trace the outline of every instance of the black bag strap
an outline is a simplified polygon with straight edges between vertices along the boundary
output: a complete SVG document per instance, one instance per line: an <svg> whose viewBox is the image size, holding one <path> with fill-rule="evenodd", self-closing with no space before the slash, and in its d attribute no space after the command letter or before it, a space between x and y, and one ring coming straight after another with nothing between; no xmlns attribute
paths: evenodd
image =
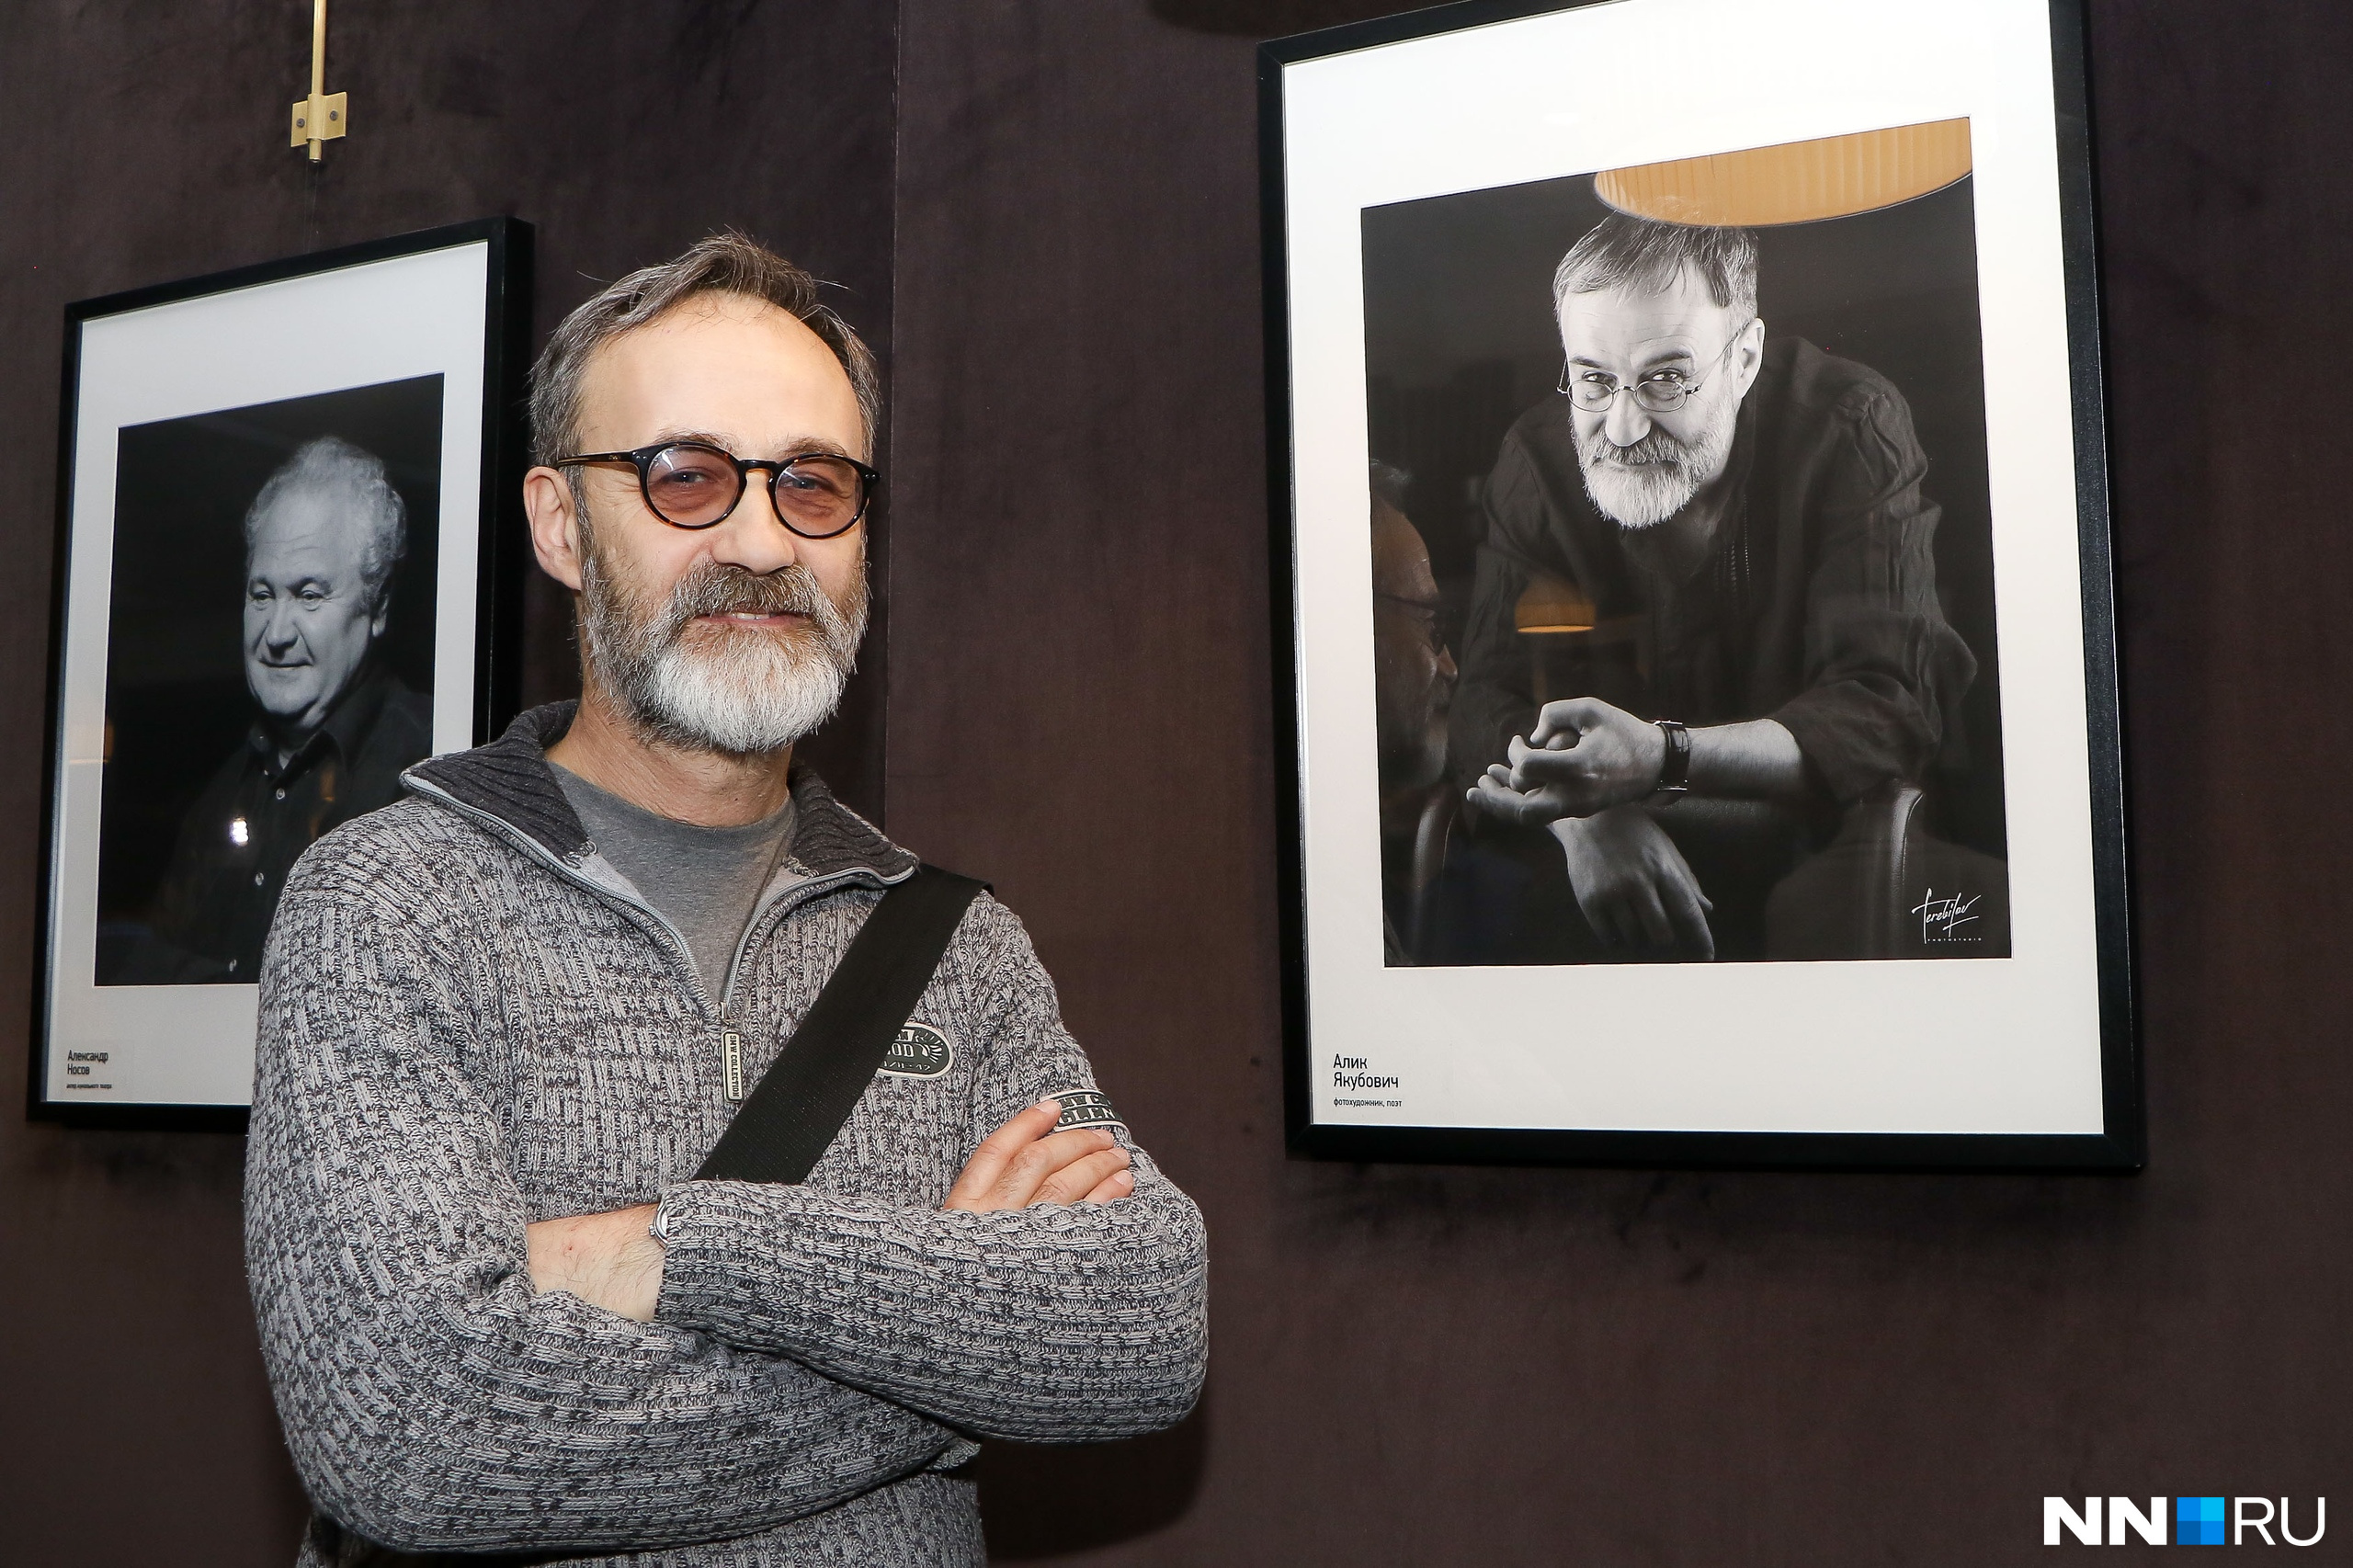
<svg viewBox="0 0 2353 1568"><path fill-rule="evenodd" d="M926 989L968 906L988 884L923 864L908 879L890 888L870 913L791 1038L745 1100L697 1174L697 1179L798 1183L803 1180L844 1125Z"/></svg>

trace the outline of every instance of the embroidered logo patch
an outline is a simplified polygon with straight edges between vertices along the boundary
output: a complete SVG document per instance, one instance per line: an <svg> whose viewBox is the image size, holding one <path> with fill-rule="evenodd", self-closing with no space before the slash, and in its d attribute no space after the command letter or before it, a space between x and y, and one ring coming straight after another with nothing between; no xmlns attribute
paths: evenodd
<svg viewBox="0 0 2353 1568"><path fill-rule="evenodd" d="M1058 1092L1052 1096L1063 1108L1056 1124L1058 1129L1086 1127L1119 1127L1125 1131L1126 1125L1105 1096L1096 1090Z"/></svg>
<svg viewBox="0 0 2353 1568"><path fill-rule="evenodd" d="M943 1074L954 1061L954 1050L944 1032L925 1023L911 1021L900 1029L887 1051L880 1071L887 1075L928 1078Z"/></svg>

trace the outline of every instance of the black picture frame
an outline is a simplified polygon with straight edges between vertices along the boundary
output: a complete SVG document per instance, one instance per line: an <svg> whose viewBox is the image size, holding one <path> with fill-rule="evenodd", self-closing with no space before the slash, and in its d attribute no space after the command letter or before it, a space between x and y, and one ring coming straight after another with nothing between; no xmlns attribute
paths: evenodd
<svg viewBox="0 0 2353 1568"><path fill-rule="evenodd" d="M2109 519L2095 188L2084 10L2079 0L2046 0L2060 242L2070 415L2074 437L2074 510L2081 571L2081 642L2087 717L2090 915L2096 971L2099 1128L2071 1131L1759 1131L1565 1126L1352 1124L1319 1117L1323 1058L1346 1046L1317 1032L1309 975L1306 731L1309 664L1320 654L1306 644L1301 623L1300 475L1295 459L1293 247L1286 72L1351 53L1588 9L1602 0L1467 0L1463 2L1269 41L1258 52L1270 576L1287 1144L1300 1157L1357 1161L1869 1170L2138 1172L2146 1163L2142 1065L2135 1028L2125 787Z"/></svg>
<svg viewBox="0 0 2353 1568"><path fill-rule="evenodd" d="M341 277L365 288L381 264L457 257L469 268L479 246L479 291L468 290L465 319L446 324L450 341L479 344L479 396L455 416L471 428L479 447L471 539L445 503L438 508L427 554L433 560L456 544L472 556L472 601L459 607L472 622L472 658L461 701L471 744L492 738L520 705L522 593L529 561L519 492L527 462L526 408L534 262L533 225L511 216L497 215L72 302L65 308L40 851L27 1105L28 1119L79 1128L237 1132L246 1125L246 1107L222 1099L125 1098L75 1101L51 1092L60 1015L55 982L61 862L60 826L65 776L69 664L77 628L71 616L76 540L77 466L94 440L120 439L119 429L84 429L81 417L89 377L85 335L95 324L164 318L138 314L256 295L267 286ZM334 384L269 401L271 409L375 392L362 373L346 391ZM214 415L201 405L169 424L245 413L237 397L226 396ZM398 382L439 397L438 373ZM425 640L447 610L437 585ZM232 988L167 984L155 990L174 993ZM448 705L431 697L437 738ZM423 640L419 656L431 659L433 644Z"/></svg>

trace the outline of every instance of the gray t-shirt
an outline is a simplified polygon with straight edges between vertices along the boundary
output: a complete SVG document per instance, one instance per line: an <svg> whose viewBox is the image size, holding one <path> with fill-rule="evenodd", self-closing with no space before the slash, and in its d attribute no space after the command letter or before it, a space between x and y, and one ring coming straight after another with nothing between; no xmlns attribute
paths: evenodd
<svg viewBox="0 0 2353 1568"><path fill-rule="evenodd" d="M632 882L642 898L681 932L712 1004L718 1006L737 946L776 865L790 850L796 814L791 800L768 818L739 826L713 827L679 822L646 811L585 780L559 765L550 764L558 783L598 852Z"/></svg>

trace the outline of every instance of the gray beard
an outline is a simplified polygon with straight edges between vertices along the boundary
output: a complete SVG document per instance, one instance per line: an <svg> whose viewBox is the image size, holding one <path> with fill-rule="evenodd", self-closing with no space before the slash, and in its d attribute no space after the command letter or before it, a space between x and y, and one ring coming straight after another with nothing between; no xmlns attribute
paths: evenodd
<svg viewBox="0 0 2353 1568"><path fill-rule="evenodd" d="M1598 430L1590 440L1579 434L1576 442L1583 479L1589 498L1599 511L1629 530L1656 527L1676 516L1699 494L1711 476L1721 472L1731 445L1735 421L1721 415L1705 428L1695 442L1686 444L1656 427L1631 447L1617 448Z"/></svg>
<svg viewBox="0 0 2353 1568"><path fill-rule="evenodd" d="M869 598L862 558L844 604L837 606L806 568L796 563L767 576L706 561L685 575L660 608L649 610L631 588L609 573L593 539L584 528L582 632L586 663L640 733L683 748L737 756L773 755L819 727L837 708L866 626ZM786 635L762 629L694 624L698 617L732 613L798 613L810 624Z"/></svg>

